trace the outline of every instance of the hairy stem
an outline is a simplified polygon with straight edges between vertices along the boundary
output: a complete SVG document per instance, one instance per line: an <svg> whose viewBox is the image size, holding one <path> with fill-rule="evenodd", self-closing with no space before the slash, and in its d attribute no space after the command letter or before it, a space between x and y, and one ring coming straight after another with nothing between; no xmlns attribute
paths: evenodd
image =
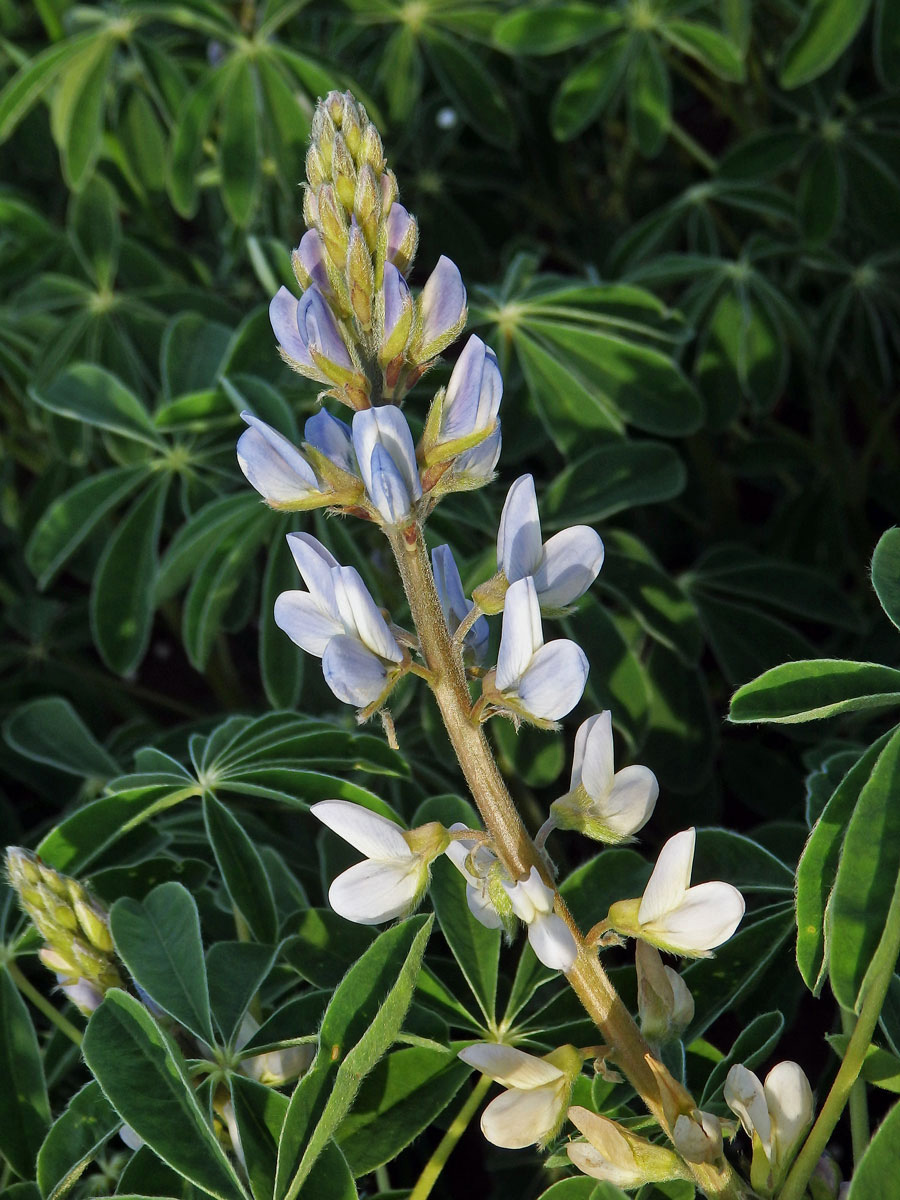
<svg viewBox="0 0 900 1200"><path fill-rule="evenodd" d="M422 1171L410 1195L408 1200L425 1200L430 1194L441 1172L454 1148L471 1121L489 1088L492 1081L489 1076L482 1075Z"/></svg>
<svg viewBox="0 0 900 1200"><path fill-rule="evenodd" d="M482 728L470 721L471 704L459 647L454 645L442 613L420 528L416 526L388 534L427 665L433 677L431 687L470 790L501 861L514 880L526 879L534 866L546 884L555 888L545 861L527 832L496 763ZM595 950L589 948L560 895L555 891L555 912L566 922L575 939L578 957L566 977L591 1017L600 1028L616 1062L664 1130L671 1132L665 1117L658 1083L646 1059L652 1052L600 964ZM735 1200L742 1195L742 1184L731 1168L723 1161L722 1165L688 1164L701 1191L708 1196Z"/></svg>
<svg viewBox="0 0 900 1200"><path fill-rule="evenodd" d="M866 1089L865 1081L857 1077L851 1088L848 1105L851 1129L851 1137L854 1167L858 1166L860 1159L868 1144L870 1135ZM857 1024L857 1019L854 1013L841 1008L841 1021L843 1033L852 1036Z"/></svg>

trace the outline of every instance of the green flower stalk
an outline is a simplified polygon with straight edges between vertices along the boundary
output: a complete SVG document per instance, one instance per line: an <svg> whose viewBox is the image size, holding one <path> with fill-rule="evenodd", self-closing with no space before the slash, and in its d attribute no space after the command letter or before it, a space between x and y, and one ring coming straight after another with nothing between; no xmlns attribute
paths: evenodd
<svg viewBox="0 0 900 1200"><path fill-rule="evenodd" d="M38 856L20 847L8 847L6 854L8 880L16 892L23 912L31 919L46 943L38 954L46 967L55 973L63 991L85 1016L97 1007L108 989L123 986L116 962L106 912L79 881L56 871L41 861Z"/></svg>

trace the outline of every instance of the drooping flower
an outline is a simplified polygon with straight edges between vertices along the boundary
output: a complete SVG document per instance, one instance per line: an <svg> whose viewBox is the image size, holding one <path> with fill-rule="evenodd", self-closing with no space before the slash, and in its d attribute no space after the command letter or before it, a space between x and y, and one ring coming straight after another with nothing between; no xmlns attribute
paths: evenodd
<svg viewBox="0 0 900 1200"><path fill-rule="evenodd" d="M467 313L466 302L466 291L458 268L447 256L441 256L425 284L416 306L416 329L408 352L410 360L416 364L422 364L433 358L454 341L464 327Z"/></svg>
<svg viewBox="0 0 900 1200"><path fill-rule="evenodd" d="M626 936L635 937L670 953L692 957L710 957L710 951L730 938L743 917L745 906L741 893L729 883L716 881L689 887L697 832L692 828L675 835L664 845L642 898L615 902L611 907L607 921L609 927Z"/></svg>
<svg viewBox="0 0 900 1200"><path fill-rule="evenodd" d="M596 1179L609 1182L621 1188L631 1189L652 1182L660 1182L689 1177L678 1156L668 1149L650 1142L615 1122L579 1106L574 1106L568 1109L568 1117L586 1138L588 1142L570 1142L566 1147L567 1156L579 1170Z"/></svg>
<svg viewBox="0 0 900 1200"><path fill-rule="evenodd" d="M526 924L529 942L537 958L546 966L554 970L568 971L574 963L577 956L577 948L573 935L563 920L553 912L554 891L541 880L537 868L533 866L527 879L511 883L504 882L503 886L509 896L513 911Z"/></svg>
<svg viewBox="0 0 900 1200"><path fill-rule="evenodd" d="M428 885L431 861L446 849L449 840L444 827L434 822L406 832L394 822L357 804L340 800L327 800L312 805L310 811L322 822L366 856L365 861L352 866L333 881L329 890L329 901L333 909L347 920L362 924L376 924L410 914L421 900Z"/></svg>
<svg viewBox="0 0 900 1200"><path fill-rule="evenodd" d="M724 1090L724 1100L740 1120L752 1143L751 1184L760 1194L771 1195L781 1183L805 1133L811 1125L815 1114L813 1095L808 1079L800 1066L791 1060L776 1065L768 1074L763 1085L755 1074L739 1063L729 1069Z"/></svg>
<svg viewBox="0 0 900 1200"><path fill-rule="evenodd" d="M276 624L302 649L322 659L325 680L338 698L359 708L372 704L384 694L403 659L403 654L355 567L341 567L327 549L310 534L296 533L288 536L288 544L309 591L296 590L283 593L276 600L274 614Z"/></svg>
<svg viewBox="0 0 900 1200"><path fill-rule="evenodd" d="M432 550L432 565L436 588L443 613L451 635L472 610L474 603L466 598L457 566L449 545L440 545ZM489 634L488 623L484 617L479 617L465 636L464 645L473 662L480 663L486 653Z"/></svg>
<svg viewBox="0 0 900 1200"><path fill-rule="evenodd" d="M354 415L352 426L353 444L369 501L385 525L393 527L400 526L413 520L415 503L423 496L412 436L405 418L399 408L391 405L361 410Z"/></svg>
<svg viewBox="0 0 900 1200"><path fill-rule="evenodd" d="M682 977L670 967L663 964L658 950L646 942L638 940L635 953L638 991L638 1004L641 1032L652 1043L661 1043L681 1035L693 1019L695 1008L693 997Z"/></svg>
<svg viewBox="0 0 900 1200"><path fill-rule="evenodd" d="M502 1148L516 1149L535 1144L543 1146L554 1137L563 1122L574 1082L581 1070L582 1057L572 1045L566 1045L541 1058L509 1046L481 1042L459 1050L459 1058L508 1089L486 1106L481 1118L481 1129L487 1140Z"/></svg>
<svg viewBox="0 0 900 1200"><path fill-rule="evenodd" d="M586 656L575 642L560 638L544 645L539 604L534 581L527 577L517 581L508 590L503 616L500 646L493 688L499 693L497 703L527 720L538 722L554 722L568 713L579 701L583 693L589 668Z"/></svg>
<svg viewBox="0 0 900 1200"><path fill-rule="evenodd" d="M632 764L615 773L611 712L605 711L583 722L576 736L569 793L553 802L551 812L555 825L561 828L574 829L593 839L613 844L625 841L644 826L652 814L659 791L655 775L647 767Z"/></svg>
<svg viewBox="0 0 900 1200"><path fill-rule="evenodd" d="M594 530L586 526L574 526L559 532L543 543L534 483L532 475L522 475L510 488L501 516L498 532L497 551L498 567L509 585L528 575L533 576L542 611L549 613L563 612L588 590L602 567L604 552L602 540Z"/></svg>

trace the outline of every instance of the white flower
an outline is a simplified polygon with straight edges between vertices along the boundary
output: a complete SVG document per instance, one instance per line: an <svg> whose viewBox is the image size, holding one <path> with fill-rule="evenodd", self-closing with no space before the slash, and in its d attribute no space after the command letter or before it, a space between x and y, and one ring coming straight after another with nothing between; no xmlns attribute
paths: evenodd
<svg viewBox="0 0 900 1200"><path fill-rule="evenodd" d="M558 613L564 610L587 591L600 571L604 557L604 547L599 535L588 526L576 526L560 531L543 544L533 477L529 474L522 476L511 485L501 516L497 544L498 567L510 585L527 576L533 577L541 609L548 613Z"/></svg>
<svg viewBox="0 0 900 1200"><path fill-rule="evenodd" d="M673 1152L637 1136L615 1122L579 1106L574 1106L568 1109L568 1117L586 1138L587 1142L570 1142L566 1147L567 1156L579 1170L596 1179L609 1182L621 1188L631 1189L649 1182L658 1182L687 1177L682 1164Z"/></svg>
<svg viewBox="0 0 900 1200"><path fill-rule="evenodd" d="M689 957L710 957L710 951L730 938L735 931L745 911L744 899L736 888L726 882L711 882L689 887L696 837L695 830L691 828L670 838L661 851L642 899L618 901L609 910L608 925L619 933L646 941L668 952Z"/></svg>
<svg viewBox="0 0 900 1200"><path fill-rule="evenodd" d="M806 1075L797 1063L785 1060L771 1069L763 1085L754 1073L738 1063L729 1070L724 1089L724 1100L739 1118L745 1130L752 1140L751 1182L755 1189L770 1195L784 1176L799 1146L800 1141L812 1123L815 1111L812 1091Z"/></svg>
<svg viewBox="0 0 900 1200"><path fill-rule="evenodd" d="M486 1107L481 1118L481 1129L487 1140L502 1148L518 1149L537 1143L543 1145L551 1139L562 1124L574 1081L581 1069L582 1059L573 1046L563 1046L541 1059L511 1047L492 1043L474 1044L458 1052L460 1058L507 1089Z"/></svg>
<svg viewBox="0 0 900 1200"><path fill-rule="evenodd" d="M721 1121L715 1115L695 1109L691 1114L680 1113L674 1123L672 1133L673 1144L684 1159L694 1163L709 1163L721 1158L723 1151L723 1138Z"/></svg>
<svg viewBox="0 0 900 1200"><path fill-rule="evenodd" d="M241 1073L269 1087L278 1087L297 1078L306 1072L315 1057L316 1050L312 1042L264 1052L244 1058L240 1062L238 1069ZM240 1051L259 1029L258 1021L248 1013L243 1018L234 1047Z"/></svg>
<svg viewBox="0 0 900 1200"><path fill-rule="evenodd" d="M366 856L366 860L349 868L334 880L329 890L329 901L333 909L347 920L363 924L376 924L409 914L419 903L428 885L430 862L447 847L447 832L436 822L406 832L394 822L357 804L340 800L327 800L312 805L310 811L322 822Z"/></svg>
<svg viewBox="0 0 900 1200"><path fill-rule="evenodd" d="M611 712L605 711L581 724L576 736L569 793L552 803L551 814L557 827L577 830L594 839L609 843L617 843L628 839L646 824L653 811L659 791L655 775L647 767L632 764L615 773Z"/></svg>
<svg viewBox="0 0 900 1200"><path fill-rule="evenodd" d="M242 412L241 417L250 427L240 437L237 444L237 456L239 465L246 478L273 509L294 510L329 503L313 468L301 451L269 425L247 412Z"/></svg>
<svg viewBox="0 0 900 1200"><path fill-rule="evenodd" d="M504 882L503 886L509 896L513 912L526 923L529 942L537 958L550 969L568 971L574 963L577 955L577 948L573 935L563 920L553 912L554 891L541 880L537 868L533 866L527 879L512 884Z"/></svg>
<svg viewBox="0 0 900 1200"><path fill-rule="evenodd" d="M327 684L339 699L361 708L378 700L391 682L391 667L402 663L403 655L384 618L355 568L340 566L326 548L310 534L297 533L288 535L288 542L299 570L309 590L286 591L277 597L274 612L275 622L301 649L323 659L323 671Z"/></svg>
<svg viewBox="0 0 900 1200"><path fill-rule="evenodd" d="M534 581L528 577L515 582L507 592L494 686L501 697L503 705L527 719L554 721L567 714L581 699L588 674L588 662L581 648L573 641L561 639L544 644L539 606Z"/></svg>
<svg viewBox="0 0 900 1200"><path fill-rule="evenodd" d="M354 416L352 424L353 445L368 497L384 524L391 526L402 525L412 520L414 504L421 498L422 492L411 431L400 409L391 404L359 411Z"/></svg>
<svg viewBox="0 0 900 1200"><path fill-rule="evenodd" d="M487 928L494 929L504 927L503 919L494 900L500 899L495 886L493 897L491 886L493 881L508 877L494 854L484 845L469 839L453 839L444 852L466 880L466 898L469 909L479 922ZM500 890L505 900L503 907L511 913L512 907L501 885ZM457 822L450 826L450 833L467 828L464 824Z"/></svg>

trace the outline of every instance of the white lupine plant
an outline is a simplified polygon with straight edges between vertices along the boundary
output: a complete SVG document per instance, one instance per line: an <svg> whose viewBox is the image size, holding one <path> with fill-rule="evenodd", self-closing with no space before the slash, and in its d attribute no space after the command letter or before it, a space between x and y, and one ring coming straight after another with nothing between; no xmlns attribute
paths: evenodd
<svg viewBox="0 0 900 1200"><path fill-rule="evenodd" d="M281 290L271 304L272 325L284 359L298 371L330 385L320 400L336 399L354 411L350 428L329 414L307 421L305 446L296 448L250 413L238 457L249 482L276 509L323 507L379 525L395 558L415 630L404 631L379 609L359 577L309 534L292 534L288 541L307 590L286 592L276 602L276 622L298 646L320 659L329 688L364 720L379 712L393 730L387 706L399 679L414 673L430 686L485 827L435 822L411 830L346 800L315 803L312 813L367 857L332 881L329 900L350 921L373 925L412 913L427 891L433 860L445 853L465 879L468 908L480 924L513 937L521 920L532 950L546 969L563 972L604 1035L603 1047L561 1047L539 1060L499 1041L463 1049L459 1057L508 1089L483 1112L482 1129L490 1141L509 1148L550 1142L564 1122L571 1091L587 1059L606 1072L607 1058L624 1071L675 1146L664 1150L579 1107L570 1114L589 1142L569 1145L570 1160L583 1172L631 1187L651 1180L691 1178L709 1195L738 1196L742 1185L723 1155L717 1123L704 1122L692 1103L673 1113L657 1074L669 1078L612 990L598 957L598 946L629 936L676 955L705 956L733 935L745 908L739 892L726 882L690 886L694 830L676 835L665 845L642 900L617 901L586 941L568 912L543 845L553 828L577 831L604 843L630 841L651 817L660 788L647 766L614 767L611 712L589 717L578 730L569 792L555 802L536 843L529 836L493 760L482 726L497 717L551 729L581 701L590 668L583 650L571 639L544 640L542 617L564 616L592 585L603 564L604 546L595 529L574 525L543 542L534 479L524 474L510 487L497 530L497 573L467 597L449 546L425 550L425 522L444 495L490 483L500 452L502 379L495 351L474 335L464 345L445 389L437 390L417 445L401 406L406 394L462 330L466 317L466 290L455 264L441 256L417 298L406 282L418 241L414 219L399 205L394 178L382 167L380 201L368 209L363 233L358 184L333 156L342 122L363 126L367 118L351 97L328 97L314 127L305 213L310 227L293 258L302 297ZM656 958L642 969L641 1017L653 1045L679 1033L692 1014L691 994L679 976ZM496 662L490 666L487 616L503 613Z"/></svg>
<svg viewBox="0 0 900 1200"><path fill-rule="evenodd" d="M706 842L691 826L667 837L651 869L630 847L658 809L675 812L648 765L616 764L613 710L583 714L574 737L568 790L525 824L485 733L491 721L552 731L582 702L587 684L615 664L593 662L573 638L545 638L544 622L570 615L604 567L604 543L593 528L576 524L543 539L534 479L527 472L511 483L495 532L496 572L467 589L450 545L426 542L428 521L443 498L491 483L501 451L502 356L474 334L462 345L445 387L409 422L402 405L465 328L468 294L456 264L441 255L418 291L408 281L418 246L417 221L403 206L377 130L350 93L331 92L314 110L303 209L308 228L291 258L299 290L280 287L268 310L278 350L288 366L325 387L297 445L248 409L236 451L240 469L271 510L298 515L317 508L381 532L397 570L409 613L384 610L358 571L307 530L288 533L287 544L302 585L277 595L273 621L291 643L321 663L324 682L361 724L379 716L389 743L324 722L286 731L280 714L234 719L190 746L196 777L157 747L147 750L120 790L96 799L103 838L187 797L201 800L206 831L231 901L238 940L203 949L198 908L187 888L171 876L133 900L134 874L162 870L155 859L99 876L120 892L108 911L81 882L17 847L7 851L8 880L41 939L40 957L87 1026L84 1035L46 1003L42 1011L77 1044L96 1078L45 1136L33 1194L59 1198L86 1165L83 1129L98 1126L94 1152L115 1135L169 1164L203 1194L230 1200L286 1200L358 1194L353 1176L373 1175L380 1195L394 1194L373 1129L382 1110L403 1148L426 1127L443 1081L472 1068L481 1076L409 1195L426 1200L447 1155L494 1082L504 1088L481 1112L481 1132L495 1147L546 1151L548 1167L576 1172L559 1194L587 1194L596 1179L616 1191L666 1185L722 1200L805 1200L833 1200L839 1181L823 1152L853 1081L839 1078L816 1123L812 1088L798 1063L780 1062L761 1080L733 1054L717 1062L699 1099L686 1086L715 988L728 989L728 962L705 963L736 934L745 914L745 898L731 882L703 879ZM397 730L414 686L429 688L477 813L457 797L432 797L408 829L383 799L334 775L298 770L291 756L298 741L316 758L397 774ZM312 816L362 856L345 870L327 866L329 911L310 909L299 882L259 849L214 793L217 786L278 800L309 785ZM438 973L421 970L432 918L416 912L430 892L447 945L480 1006L462 1042L438 1043L433 1023L405 1023L416 987L445 1014L465 1013ZM553 832L611 846L560 885L547 843ZM494 1007L498 985L478 957L517 940L522 954L502 1018ZM91 864L107 845L87 845L79 807L67 837L54 830L40 846L63 860ZM868 974L860 985L855 1054L864 1061L879 1012ZM606 969L630 962L633 940L636 988L633 1016ZM400 1058L440 1063L419 1092L393 1071ZM7 1062L14 1087L30 1088L27 1038L19 1038ZM0 970L0 1001L18 1039L18 997ZM241 757L247 743L265 757L265 782L253 783ZM31 1088L35 1127L50 1125L45 1095ZM34 993L10 953L2 965L25 995ZM261 982L270 976L280 1007L263 1015ZM732 958L769 953L742 933ZM367 1080L396 1040L405 1043L370 1088ZM211 864L191 859L178 866L206 880ZM331 936L348 939L348 955L332 954ZM880 962L882 977L893 975L896 953ZM324 860L347 850L329 837ZM365 1118L350 1110L368 1088ZM291 997L297 974L314 987ZM78 1153L58 1150L67 1128ZM292 1099L272 1093L299 1078ZM781 863L757 846L766 870ZM160 1115L173 1110L174 1138ZM350 409L346 422L327 405Z"/></svg>

